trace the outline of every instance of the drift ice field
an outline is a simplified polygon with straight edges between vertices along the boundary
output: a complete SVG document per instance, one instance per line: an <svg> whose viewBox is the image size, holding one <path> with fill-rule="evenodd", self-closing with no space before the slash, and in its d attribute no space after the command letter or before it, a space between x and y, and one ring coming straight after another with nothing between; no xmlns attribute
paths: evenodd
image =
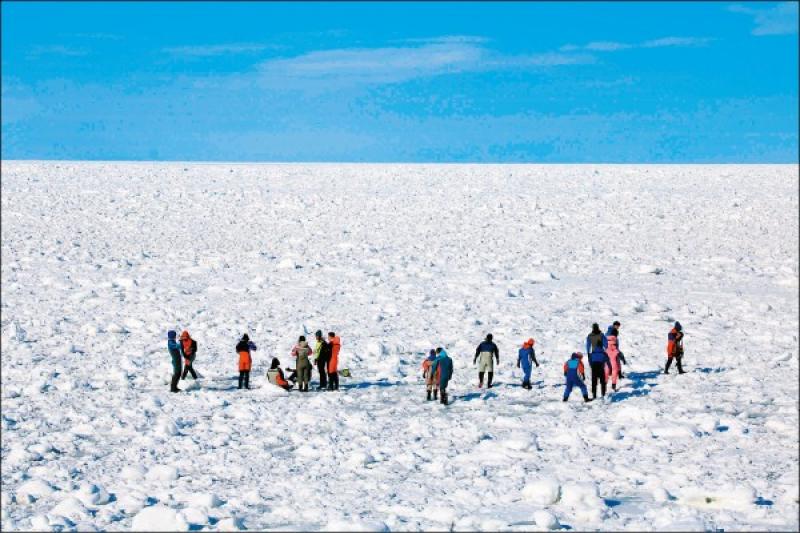
<svg viewBox="0 0 800 533"><path fill-rule="evenodd" d="M798 530L798 165L399 165L2 162L2 530L260 529L265 530ZM352 370L337 392L286 392L267 383L266 371L272 356L293 367L289 352L299 336L319 329L342 336L341 366ZM585 405L577 389L564 404L562 364L582 346L593 322L604 328L620 320L620 346L628 361L619 391ZM202 379L180 381L180 394L170 394L166 331L188 329L200 347L195 365ZM420 366L425 352L443 346L455 361L449 406L426 401ZM491 331L501 351L493 389L478 389L474 347ZM686 375L663 375L667 335L675 319L684 324ZM256 344L250 390L237 390L236 341L246 332ZM516 352L528 336L537 339L532 391L522 390Z"/></svg>

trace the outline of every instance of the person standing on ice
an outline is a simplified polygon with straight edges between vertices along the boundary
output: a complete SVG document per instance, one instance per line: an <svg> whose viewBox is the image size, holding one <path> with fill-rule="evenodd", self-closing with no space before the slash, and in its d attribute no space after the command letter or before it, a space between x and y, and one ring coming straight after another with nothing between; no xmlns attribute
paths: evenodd
<svg viewBox="0 0 800 533"><path fill-rule="evenodd" d="M238 388L241 389L244 384L244 388L249 389L249 379L252 363L251 351L257 350L256 345L250 341L248 334L244 334L241 339L237 344L235 349L239 356L239 373Z"/></svg>
<svg viewBox="0 0 800 533"><path fill-rule="evenodd" d="M173 373L171 379L170 392L180 392L177 385L181 377L181 361L183 356L181 346L176 339L176 331L170 330L167 335L168 337L168 350L172 360Z"/></svg>
<svg viewBox="0 0 800 533"><path fill-rule="evenodd" d="M328 390L338 390L339 386L338 371L338 358L341 347L341 342L340 337L333 332L329 332L328 334L330 349L330 356L327 369L328 373Z"/></svg>
<svg viewBox="0 0 800 533"><path fill-rule="evenodd" d="M311 355L312 351L305 339L305 336L300 336L297 343L293 348L291 352L292 357L296 357L296 366L295 366L298 378L298 390L300 391L307 392L311 374L311 363L308 356Z"/></svg>
<svg viewBox="0 0 800 533"><path fill-rule="evenodd" d="M478 366L479 376L479 388L483 387L484 374L487 373L487 387L492 388L493 372L493 358L495 358L499 366L499 349L493 341L493 336L490 332L486 337L484 341L480 343L476 349L473 365L479 360Z"/></svg>
<svg viewBox="0 0 800 533"><path fill-rule="evenodd" d="M620 349L620 329L621 325L619 321L614 321L611 327L613 327L615 333L616 339L616 348L618 352L619 359L622 363L622 364L627 365L627 362L622 351ZM622 365L619 365L619 373L618 377L621 379L625 377L622 369Z"/></svg>
<svg viewBox="0 0 800 533"><path fill-rule="evenodd" d="M453 364L452 360L443 348L439 347L435 350L437 355L433 362L432 361L430 372L440 377L438 382L440 395L440 403L446 405L448 404L448 400L447 387L452 376L453 372Z"/></svg>
<svg viewBox="0 0 800 533"><path fill-rule="evenodd" d="M618 342L617 331L613 325L608 327L606 334L607 346L607 353L610 363L610 367L606 367L605 376L606 382L611 381L612 390L616 391L618 379L621 373L621 362L625 362L623 354L618 349Z"/></svg>
<svg viewBox="0 0 800 533"><path fill-rule="evenodd" d="M601 331L598 324L594 322L591 333L586 337L586 349L591 369L592 377L592 395L593 399L597 398L596 392L598 380L600 382L602 396L604 397L606 393L606 380L605 367L611 370L611 363L606 351L608 344L606 337Z"/></svg>
<svg viewBox="0 0 800 533"><path fill-rule="evenodd" d="M675 358L679 374L685 373L682 367L683 347L683 339L684 335L680 322L676 321L673 328L668 334L667 355L668 358L664 372L665 374L669 374L669 369L672 363Z"/></svg>
<svg viewBox="0 0 800 533"><path fill-rule="evenodd" d="M197 342L191 338L188 331L184 330L181 334L180 341L184 356L184 369L181 378L183 380L185 379L190 372L194 380L197 380L197 375L193 366L197 351Z"/></svg>
<svg viewBox="0 0 800 533"><path fill-rule="evenodd" d="M588 396L587 389L584 382L585 378L585 373L584 366L581 360L583 355L579 352L574 352L571 357L564 365L564 375L566 379L566 386L563 398L563 402L567 402L573 387L577 386L581 391L585 402L591 401Z"/></svg>
<svg viewBox="0 0 800 533"><path fill-rule="evenodd" d="M536 358L534 347L535 341L532 337L523 343L522 347L519 351L518 356L517 367L523 369L523 378L522 387L529 390L533 389L530 382L532 367L534 363L538 369L539 364Z"/></svg>
<svg viewBox="0 0 800 533"><path fill-rule="evenodd" d="M431 371L431 369L433 362L436 358L436 350L431 349L428 356L422 361L423 376L425 380L427 396L427 400L430 401L433 393L433 399L437 399L440 375Z"/></svg>
<svg viewBox="0 0 800 533"><path fill-rule="evenodd" d="M317 390L323 390L327 388L327 365L330 348L327 342L323 339L322 330L317 330L315 334L316 343L314 349L315 365L317 368L319 376L319 385Z"/></svg>

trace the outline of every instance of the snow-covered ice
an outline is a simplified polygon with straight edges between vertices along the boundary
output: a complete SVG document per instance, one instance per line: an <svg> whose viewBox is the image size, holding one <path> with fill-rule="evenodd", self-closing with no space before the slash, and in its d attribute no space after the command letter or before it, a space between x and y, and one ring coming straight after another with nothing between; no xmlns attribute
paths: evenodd
<svg viewBox="0 0 800 533"><path fill-rule="evenodd" d="M798 530L798 165L756 166L194 164L2 162L2 529L388 530L711 529ZM578 392L564 405L562 364L583 342L593 321L604 328L616 318L622 323L620 343L629 363L620 390L604 400L584 405ZM342 365L353 371L338 393L289 393L268 385L264 374L273 355L289 366L289 352L297 336L334 329L342 337ZM170 395L166 330L186 328L198 342L198 383L180 382L184 392ZM419 365L429 347L445 346L456 364L450 407L426 401ZM496 388L478 391L473 348L490 331L501 349ZM675 319L684 324L687 375L662 375L667 331ZM246 331L257 345L250 391L237 391L235 342ZM515 361L518 346L532 335L541 367L533 370L533 391L524 391Z"/></svg>

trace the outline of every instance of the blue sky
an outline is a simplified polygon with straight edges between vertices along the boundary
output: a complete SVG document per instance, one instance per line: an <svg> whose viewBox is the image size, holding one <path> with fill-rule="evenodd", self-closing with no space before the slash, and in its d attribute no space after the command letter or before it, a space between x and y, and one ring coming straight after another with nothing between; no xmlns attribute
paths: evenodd
<svg viewBox="0 0 800 533"><path fill-rule="evenodd" d="M2 2L2 159L448 162L798 162L798 3L308 3L42 3Z"/></svg>

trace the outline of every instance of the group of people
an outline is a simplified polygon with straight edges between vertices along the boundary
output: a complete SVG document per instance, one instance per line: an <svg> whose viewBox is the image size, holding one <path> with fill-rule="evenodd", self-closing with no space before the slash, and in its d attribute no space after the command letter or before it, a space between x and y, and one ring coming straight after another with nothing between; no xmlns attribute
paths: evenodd
<svg viewBox="0 0 800 533"><path fill-rule="evenodd" d="M622 365L628 363L620 348L620 321L615 321L603 334L597 323L592 324L592 328L586 339L585 347L592 378L592 399L588 393L582 353L576 352L564 363L563 370L566 381L563 401L567 402L573 388L579 387L586 403L597 398L597 387L599 382L601 395L605 397L609 381L613 391L617 391L618 379L623 378ZM283 370L278 357L273 357L267 375L269 383L290 391L296 384L299 391L308 392L312 371L316 367L319 377L318 390L339 390L339 372L338 367L341 338L333 332L327 333L327 340L323 338L322 330L315 332L315 345L311 347L302 335L289 354L295 359L295 367ZM438 399L444 405L448 404L447 388L453 374L453 361L442 347L432 349L422 363L422 367L428 401ZM170 392L179 392L178 381L190 374L197 379L194 363L197 352L197 343L185 329L178 338L175 330L169 330L168 335L168 350L172 358L173 372L170 387ZM476 349L472 365L478 365L478 388L483 388L485 377L487 387L492 388L495 362L499 365L499 350L490 332ZM238 355L238 389L249 389L249 379L252 366L252 352L258 349L245 333L236 345L235 350ZM679 374L685 373L682 364L684 334L680 322L675 322L668 335L667 360L664 373L668 374L674 359ZM523 371L522 387L531 391L531 375L534 364L538 369L533 337L522 343L515 365Z"/></svg>

